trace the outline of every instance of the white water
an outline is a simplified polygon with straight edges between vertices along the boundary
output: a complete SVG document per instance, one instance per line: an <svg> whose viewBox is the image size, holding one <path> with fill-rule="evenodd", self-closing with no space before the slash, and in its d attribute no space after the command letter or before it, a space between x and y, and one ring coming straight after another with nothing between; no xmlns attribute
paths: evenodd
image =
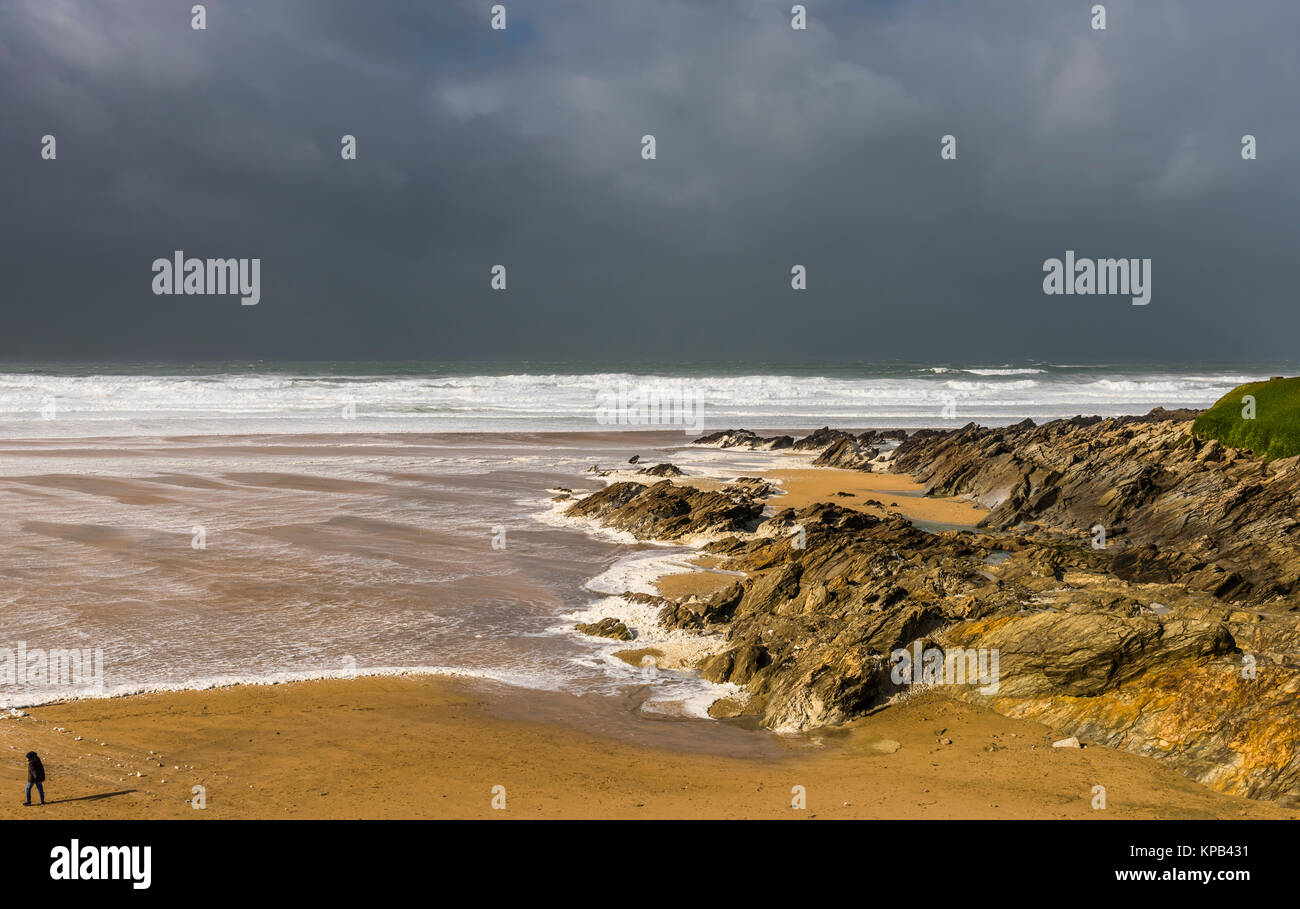
<svg viewBox="0 0 1300 909"><path fill-rule="evenodd" d="M545 442L486 435L351 437L191 438L169 441L147 438L13 444L0 453L0 561L7 573L0 599L0 707L29 706L54 700L355 675L432 674L471 677L532 689L614 696L645 688L645 710L696 715L733 689L668 669L648 675L612 655L620 649L699 640L659 629L655 610L636 606L617 594L651 590L656 576L687 568L688 547L652 545L563 515L551 498L557 484L588 491L603 481L583 472L590 463L624 464L631 453L677 460L694 470L736 471L728 455L746 464L761 453L696 449L658 453L648 437L552 437ZM100 651L102 676L56 677L51 650ZM624 619L638 634L632 645L577 634L572 625L609 615ZM206 549L193 547L194 526L205 527ZM507 533L505 549L491 545L498 526ZM652 441L676 445L676 434L663 433Z"/></svg>
<svg viewBox="0 0 1300 909"><path fill-rule="evenodd" d="M1088 414L1113 415L1145 412L1153 407L1207 407L1237 384L1267 376L1267 371L1129 370L1098 367L943 367L886 370L887 374L844 376L776 374L730 375L635 374L625 373L410 375L293 375L273 372L200 375L64 374L49 371L0 373L0 438L29 438L216 433L418 431L591 431L648 426L602 422L601 407L622 393L636 395L652 389L689 395L699 402L705 428L811 428L827 424L853 427L944 426L973 421L990 424ZM669 426L688 422L665 413Z"/></svg>

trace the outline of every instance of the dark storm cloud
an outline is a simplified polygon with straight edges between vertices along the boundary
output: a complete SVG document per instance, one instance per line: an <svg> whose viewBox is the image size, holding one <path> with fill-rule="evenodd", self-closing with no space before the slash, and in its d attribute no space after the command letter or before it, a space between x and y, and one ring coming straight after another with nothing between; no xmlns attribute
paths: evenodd
<svg viewBox="0 0 1300 909"><path fill-rule="evenodd" d="M882 358L1262 359L1292 355L1300 321L1291 288L1297 240L1300 6L1289 0L1108 2L1108 30L1092 31L1088 2L809 3L809 30L792 31L788 3L513 0L505 33L488 29L488 2L208 2L208 30L190 29L190 3L33 0L0 7L0 180L7 214L0 229L4 324L0 354L10 357L301 358ZM262 303L242 308L234 298L152 295L150 262L179 248L192 255L262 258ZM1041 262L1065 252L1153 259L1153 303L1133 308L1126 297L1044 297ZM809 291L789 290L790 265L808 266ZM508 266L509 291L489 290L489 268ZM1259 161L1240 159L1242 134L1259 137ZM958 137L958 160L939 160L942 135ZM40 160L40 137L57 136L58 161ZM359 160L340 159L341 135L357 136ZM640 160L640 136L656 135L658 160Z"/></svg>

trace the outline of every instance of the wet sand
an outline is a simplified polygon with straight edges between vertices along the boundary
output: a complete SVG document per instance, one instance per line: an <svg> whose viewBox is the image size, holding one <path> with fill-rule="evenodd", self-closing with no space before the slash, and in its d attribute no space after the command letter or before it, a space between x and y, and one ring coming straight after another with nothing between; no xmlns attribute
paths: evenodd
<svg viewBox="0 0 1300 909"><path fill-rule="evenodd" d="M845 729L786 739L715 723L701 736L699 721L647 720L627 704L609 718L608 735L582 731L566 720L586 699L494 690L430 676L321 681L71 702L34 709L27 718L0 721L0 786L12 796L0 801L0 818L1180 818L1295 817L1295 811L1214 792L1151 760L1105 748L1053 749L1048 728L925 694L880 711ZM26 750L39 751L47 769L48 806L22 807ZM205 786L206 808L198 811L186 803L195 785ZM1106 808L1093 808L1095 785L1106 787ZM806 809L792 809L795 787L804 787ZM505 810L492 808L496 786L504 787Z"/></svg>
<svg viewBox="0 0 1300 909"><path fill-rule="evenodd" d="M772 453L773 461L770 467L752 469L751 473L776 484L780 492L764 501L774 511L789 507L799 509L816 502L832 502L845 507L879 516L898 514L926 525L941 525L945 527L972 527L989 514L986 509L963 497L932 497L924 495L925 487L906 475L835 468L805 466L785 467L781 461L808 458L808 454ZM720 489L727 484L726 478L689 476L671 477L673 483L708 491ZM651 485L663 480L619 469L610 476L612 481L631 481Z"/></svg>
<svg viewBox="0 0 1300 909"><path fill-rule="evenodd" d="M719 560L705 557L691 561L701 566L700 571L688 571L669 574L656 579L654 585L660 595L670 598L679 598L693 595L704 597L737 581L741 576L731 572L710 570Z"/></svg>
<svg viewBox="0 0 1300 909"><path fill-rule="evenodd" d="M816 502L833 502L844 507L877 515L900 514L912 520L934 524L972 526L987 515L988 511L961 497L924 497L924 487L905 475L830 468L807 468L803 469L778 469L762 472L765 479L779 482L784 494L766 500L775 509L790 507L797 509ZM877 501L880 505L867 505L870 500Z"/></svg>

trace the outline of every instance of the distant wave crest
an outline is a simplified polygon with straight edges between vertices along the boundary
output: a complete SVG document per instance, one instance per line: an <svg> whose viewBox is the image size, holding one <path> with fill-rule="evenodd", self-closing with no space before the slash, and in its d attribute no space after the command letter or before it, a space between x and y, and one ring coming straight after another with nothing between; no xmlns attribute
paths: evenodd
<svg viewBox="0 0 1300 909"><path fill-rule="evenodd" d="M602 373L371 375L246 373L209 375L0 373L0 438L125 434L334 431L598 431L605 428L596 418L601 405L636 406L636 402L687 390L701 402L708 427L752 426L793 428L812 425L879 426L943 425L935 418L953 412L948 398L956 398L956 419L993 423L1030 418L1041 420L1087 412L1108 415L1144 412L1154 407L1206 407L1238 384L1267 376L1220 373L1007 365L984 367L943 366L865 369L862 376L786 374L725 375Z"/></svg>

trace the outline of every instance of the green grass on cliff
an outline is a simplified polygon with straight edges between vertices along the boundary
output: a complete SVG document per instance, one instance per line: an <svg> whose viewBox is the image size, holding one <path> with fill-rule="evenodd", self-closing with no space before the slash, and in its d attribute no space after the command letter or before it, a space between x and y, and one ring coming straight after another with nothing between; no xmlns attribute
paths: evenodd
<svg viewBox="0 0 1300 909"><path fill-rule="evenodd" d="M1202 439L1216 439L1226 446L1248 449L1269 460L1300 454L1300 376L1242 385L1223 397L1211 408L1196 419L1193 425L1193 434ZM1255 419L1245 419L1243 397L1253 395L1255 399Z"/></svg>

